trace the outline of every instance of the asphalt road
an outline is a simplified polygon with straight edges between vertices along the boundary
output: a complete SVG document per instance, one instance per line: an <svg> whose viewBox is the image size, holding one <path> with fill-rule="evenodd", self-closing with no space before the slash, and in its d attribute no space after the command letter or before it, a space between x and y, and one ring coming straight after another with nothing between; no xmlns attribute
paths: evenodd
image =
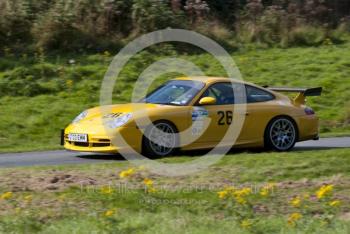
<svg viewBox="0 0 350 234"><path fill-rule="evenodd" d="M0 154L0 168L4 168L24 166L62 165L71 164L83 164L100 163L120 161L124 160L121 156L115 155L97 155L64 151L46 151L44 152L38 152L16 153L10 153ZM320 150L338 148L350 148L350 137L343 138L324 138L317 141L309 141L296 144L295 151Z"/></svg>

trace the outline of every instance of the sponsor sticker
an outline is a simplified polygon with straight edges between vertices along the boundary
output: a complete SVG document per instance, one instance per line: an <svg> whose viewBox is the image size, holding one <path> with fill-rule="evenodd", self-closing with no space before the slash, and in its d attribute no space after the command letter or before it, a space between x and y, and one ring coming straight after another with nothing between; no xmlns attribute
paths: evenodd
<svg viewBox="0 0 350 234"><path fill-rule="evenodd" d="M104 119L116 118L122 115L122 113L110 113L103 116Z"/></svg>
<svg viewBox="0 0 350 234"><path fill-rule="evenodd" d="M201 107L194 107L192 113L192 127L191 125L192 131L192 135L202 135L204 128L205 125L204 122L209 115L208 111L205 108Z"/></svg>
<svg viewBox="0 0 350 234"><path fill-rule="evenodd" d="M208 111L205 108L201 107L194 107L193 111L192 112L192 121L200 120L204 120L203 119L208 117L209 115Z"/></svg>

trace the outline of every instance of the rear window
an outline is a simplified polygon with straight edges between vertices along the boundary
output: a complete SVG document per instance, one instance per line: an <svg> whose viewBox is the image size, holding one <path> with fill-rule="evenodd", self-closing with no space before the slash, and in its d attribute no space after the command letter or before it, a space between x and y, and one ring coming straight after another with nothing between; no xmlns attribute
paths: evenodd
<svg viewBox="0 0 350 234"><path fill-rule="evenodd" d="M274 96L270 93L261 89L252 86L248 86L247 84L246 88L247 102L250 103L265 102L270 101L274 99Z"/></svg>

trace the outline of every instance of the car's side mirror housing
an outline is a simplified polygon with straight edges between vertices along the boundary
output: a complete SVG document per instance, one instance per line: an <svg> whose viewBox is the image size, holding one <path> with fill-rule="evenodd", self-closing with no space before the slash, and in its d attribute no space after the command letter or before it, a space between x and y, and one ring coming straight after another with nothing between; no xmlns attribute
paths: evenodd
<svg viewBox="0 0 350 234"><path fill-rule="evenodd" d="M199 102L200 105L215 105L217 101L215 98L211 97L203 97L205 98L201 98Z"/></svg>

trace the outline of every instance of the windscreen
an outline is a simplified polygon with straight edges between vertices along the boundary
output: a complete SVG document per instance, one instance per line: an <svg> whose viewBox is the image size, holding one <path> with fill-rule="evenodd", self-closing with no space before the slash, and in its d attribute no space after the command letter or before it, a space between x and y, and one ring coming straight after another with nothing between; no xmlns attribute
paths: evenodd
<svg viewBox="0 0 350 234"><path fill-rule="evenodd" d="M141 102L168 105L178 105L183 106L188 105L199 92L205 85L204 83L199 81L185 80L172 80L161 86L147 96L145 99L141 100Z"/></svg>

